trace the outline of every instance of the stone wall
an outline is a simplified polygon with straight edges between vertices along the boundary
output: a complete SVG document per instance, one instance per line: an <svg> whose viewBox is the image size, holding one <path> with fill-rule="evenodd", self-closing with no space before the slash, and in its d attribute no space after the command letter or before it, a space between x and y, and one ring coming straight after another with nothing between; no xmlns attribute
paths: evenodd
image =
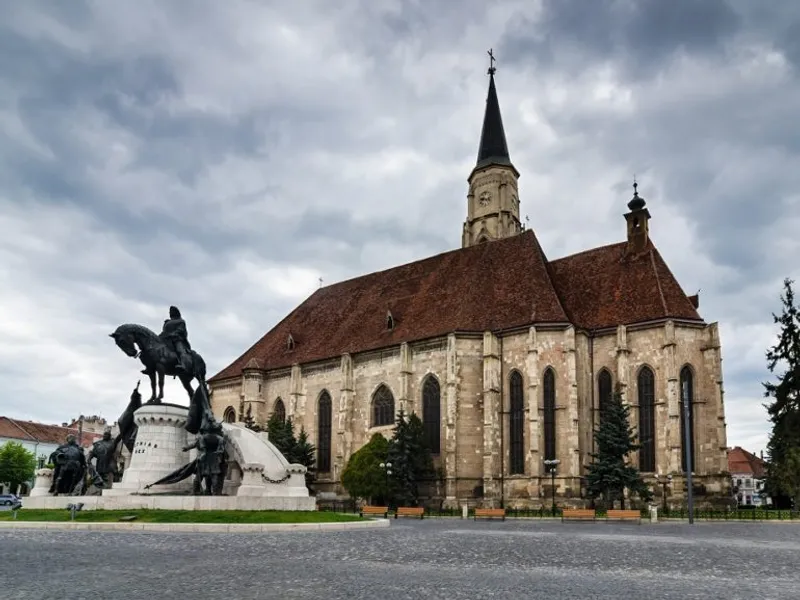
<svg viewBox="0 0 800 600"><path fill-rule="evenodd" d="M249 368L239 379L213 384L212 408L219 417L231 406L242 416L250 404L257 421L266 423L279 397L298 429L304 427L313 443L318 446L318 400L324 390L332 398L332 472L318 475L318 490L344 493L339 484L345 463L375 432L391 437L392 426L371 427L371 398L380 384L389 387L395 399L395 410L415 411L422 418L422 385L428 375L436 378L440 386L441 454L434 459L442 477L433 489L438 498L450 506L468 500L490 505L538 506L549 502L550 480L543 467L544 449L542 377L548 367L555 373L557 478L556 492L562 502L582 504L581 478L593 450L593 432L598 420L597 375L604 367L621 386L625 401L630 403L632 424L638 426L637 375L643 364L651 367L655 374L656 418L656 473L675 473L675 494L680 494L679 372L687 363L694 371L695 422L698 478L712 494L727 494L722 474L726 469L726 445L718 325L698 326L668 322L642 327L619 327L590 336L571 327L532 327L498 336L492 333L451 335L440 338L269 372ZM524 393L524 474L509 475L509 378L515 370L522 376Z"/></svg>

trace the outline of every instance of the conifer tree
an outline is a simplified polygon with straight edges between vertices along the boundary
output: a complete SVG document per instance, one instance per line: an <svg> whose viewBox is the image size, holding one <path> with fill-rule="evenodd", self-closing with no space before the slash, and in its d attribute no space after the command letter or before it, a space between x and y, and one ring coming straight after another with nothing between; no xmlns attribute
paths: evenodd
<svg viewBox="0 0 800 600"><path fill-rule="evenodd" d="M392 477L391 475L393 500L397 506L416 506L419 501L419 483L432 475L433 471L433 465L430 451L425 442L425 433L423 424L417 415L413 412L407 418L402 408L398 414L388 454L388 460L391 464Z"/></svg>
<svg viewBox="0 0 800 600"><path fill-rule="evenodd" d="M592 454L593 462L589 466L587 476L587 490L592 499L601 496L613 507L613 502L618 499L622 509L625 505L624 494L625 489L646 501L651 498L651 494L636 468L627 459L630 453L639 449L633 429L630 425L630 407L623 403L621 394L618 387L616 392L605 407L604 415L594 436L598 453Z"/></svg>
<svg viewBox="0 0 800 600"><path fill-rule="evenodd" d="M767 448L769 457L766 476L766 492L772 497L776 504L800 506L800 313L795 303L792 280L786 278L784 282L784 291L780 298L784 309L780 315L772 314L774 322L780 327L777 343L767 350L766 357L769 371L776 376L777 382L764 383L765 397L772 398L772 402L766 405L772 428Z"/></svg>
<svg viewBox="0 0 800 600"><path fill-rule="evenodd" d="M296 441L294 444L291 452L292 456L291 462L301 464L307 468L306 477L306 483L309 487L314 480L315 470L315 454L316 450L314 446L309 442L307 433L302 426Z"/></svg>

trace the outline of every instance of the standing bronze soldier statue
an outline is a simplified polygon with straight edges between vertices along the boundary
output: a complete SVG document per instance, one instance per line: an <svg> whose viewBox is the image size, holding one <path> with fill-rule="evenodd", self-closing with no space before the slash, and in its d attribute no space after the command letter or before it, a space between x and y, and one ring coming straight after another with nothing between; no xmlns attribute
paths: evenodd
<svg viewBox="0 0 800 600"><path fill-rule="evenodd" d="M54 464L53 482L50 491L56 495L65 494L82 493L82 489L78 489L84 478L86 471L86 459L83 448L78 444L74 435L69 434L66 439L66 443L59 446L49 457L49 462Z"/></svg>
<svg viewBox="0 0 800 600"><path fill-rule="evenodd" d="M90 465L93 458L96 460L95 467L96 474L101 478L104 489L110 489L117 473L116 450L118 440L112 438L110 429L106 429L101 440L95 441L87 459Z"/></svg>

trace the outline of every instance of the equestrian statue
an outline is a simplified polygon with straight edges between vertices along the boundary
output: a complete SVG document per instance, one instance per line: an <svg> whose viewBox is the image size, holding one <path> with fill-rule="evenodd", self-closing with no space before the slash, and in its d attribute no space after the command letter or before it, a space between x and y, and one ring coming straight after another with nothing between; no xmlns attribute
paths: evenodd
<svg viewBox="0 0 800 600"><path fill-rule="evenodd" d="M130 357L139 359L145 368L141 372L149 377L151 386L151 396L147 403L161 403L164 395L164 381L165 375L175 376L179 378L190 399L189 415L185 429L194 434L198 433L203 416L206 412L211 412L206 381L206 366L204 360L196 351L192 350L188 338L186 323L177 307L171 306L169 310L169 318L164 321L161 333L157 334L145 326L134 324L122 324L110 335L121 350ZM191 384L195 378L198 384L197 394ZM156 375L158 379L158 391L156 387Z"/></svg>

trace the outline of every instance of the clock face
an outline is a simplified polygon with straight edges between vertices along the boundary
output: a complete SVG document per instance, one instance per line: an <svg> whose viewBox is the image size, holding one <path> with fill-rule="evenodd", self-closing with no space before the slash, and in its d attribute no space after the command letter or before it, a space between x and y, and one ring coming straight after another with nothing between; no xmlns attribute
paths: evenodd
<svg viewBox="0 0 800 600"><path fill-rule="evenodd" d="M480 201L481 206L486 206L490 203L491 199L491 194L488 192L483 192L480 197L479 201Z"/></svg>

